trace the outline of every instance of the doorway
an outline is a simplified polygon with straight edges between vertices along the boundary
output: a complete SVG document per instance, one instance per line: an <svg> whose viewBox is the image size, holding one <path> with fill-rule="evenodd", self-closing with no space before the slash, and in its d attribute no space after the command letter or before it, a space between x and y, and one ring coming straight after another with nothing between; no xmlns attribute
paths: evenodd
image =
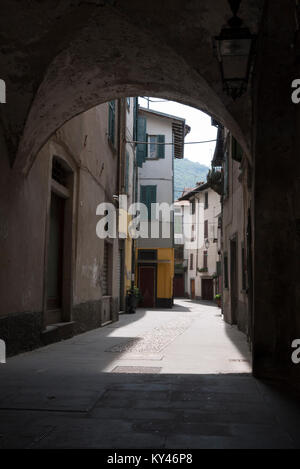
<svg viewBox="0 0 300 469"><path fill-rule="evenodd" d="M73 191L74 179L72 170L65 161L58 157L53 157L52 164L50 187L47 232L45 251L46 255L45 262L44 316L44 325L46 326L57 323L70 321L72 305L72 261L73 239Z"/></svg>
<svg viewBox="0 0 300 469"><path fill-rule="evenodd" d="M139 265L139 288L141 292L143 298L141 306L145 308L151 308L155 307L155 303L156 289L155 287L156 283L156 270L155 266L151 266Z"/></svg>
<svg viewBox="0 0 300 469"><path fill-rule="evenodd" d="M202 299L205 300L212 301L213 299L213 280L211 279L202 279L201 283L202 291Z"/></svg>
<svg viewBox="0 0 300 469"><path fill-rule="evenodd" d="M64 210L65 200L53 192L51 192L50 215L48 254L47 283L47 310L48 314L47 323L60 322L61 320L62 297L63 265L64 229Z"/></svg>
<svg viewBox="0 0 300 469"><path fill-rule="evenodd" d="M174 278L173 285L174 297L177 298L183 298L184 296L185 291L184 288L184 278L183 274L177 273L175 273Z"/></svg>
<svg viewBox="0 0 300 469"><path fill-rule="evenodd" d="M195 279L190 279L190 285L191 299L194 300L195 300Z"/></svg>
<svg viewBox="0 0 300 469"><path fill-rule="evenodd" d="M238 284L237 269L237 242L236 237L230 241L230 285L231 307L231 320L232 324L237 324L237 318L238 298L238 287L237 282Z"/></svg>

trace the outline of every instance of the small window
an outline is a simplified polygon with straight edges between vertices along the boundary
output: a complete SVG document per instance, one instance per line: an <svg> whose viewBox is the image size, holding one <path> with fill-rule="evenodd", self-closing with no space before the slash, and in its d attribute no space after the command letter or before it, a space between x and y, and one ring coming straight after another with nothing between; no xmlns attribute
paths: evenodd
<svg viewBox="0 0 300 469"><path fill-rule="evenodd" d="M193 254L190 254L190 270L193 270L193 256L194 258Z"/></svg>
<svg viewBox="0 0 300 469"><path fill-rule="evenodd" d="M158 157L158 144L157 146L158 140L158 136L154 135L149 135L148 138L148 158L153 159L159 158Z"/></svg>
<svg viewBox="0 0 300 469"><path fill-rule="evenodd" d="M138 253L138 259L140 260L149 261L154 260L152 261L157 260L157 251L155 250L139 250Z"/></svg>
<svg viewBox="0 0 300 469"><path fill-rule="evenodd" d="M165 136L163 135L148 135L147 141L148 145L147 158L151 159L155 159L164 158L165 156Z"/></svg>
<svg viewBox="0 0 300 469"><path fill-rule="evenodd" d="M192 228L191 240L192 242L195 241L195 226L193 223Z"/></svg>
<svg viewBox="0 0 300 469"><path fill-rule="evenodd" d="M194 215L195 213L195 209L196 203L194 198L191 203L191 214Z"/></svg>
<svg viewBox="0 0 300 469"><path fill-rule="evenodd" d="M205 200L204 209L207 209L208 207L208 192L205 192Z"/></svg>
<svg viewBox="0 0 300 469"><path fill-rule="evenodd" d="M204 238L207 239L208 237L208 220L205 220L204 223Z"/></svg>
<svg viewBox="0 0 300 469"><path fill-rule="evenodd" d="M226 254L224 254L223 268L224 272L224 288L228 289L229 284L228 283L228 255Z"/></svg>

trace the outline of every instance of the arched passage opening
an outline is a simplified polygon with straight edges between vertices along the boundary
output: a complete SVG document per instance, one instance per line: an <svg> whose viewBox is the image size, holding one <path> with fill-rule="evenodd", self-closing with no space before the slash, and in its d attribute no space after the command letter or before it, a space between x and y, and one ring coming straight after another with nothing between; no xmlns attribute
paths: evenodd
<svg viewBox="0 0 300 469"><path fill-rule="evenodd" d="M217 10L212 2L186 2L183 9L177 4L166 2L158 9L149 2L112 3L104 1L49 7L42 10L34 2L27 11L21 6L13 12L12 2L7 3L6 13L3 17L3 31L4 41L1 62L7 89L7 103L2 110L3 184L3 240L11 233L10 223L15 202L26 196L34 203L34 190L28 190L22 176L30 174L35 156L52 134L63 124L82 112L108 100L127 95L152 95L176 100L208 112L230 129L250 157L254 153L255 171L255 241L257 248L255 255L256 276L255 303L257 324L256 335L259 345L256 356L256 368L262 376L298 375L290 360L290 344L295 330L298 331L297 306L299 302L297 276L299 268L293 254L298 245L297 184L288 185L289 174L295 174L293 143L297 141L294 120L296 111L290 109L290 83L296 72L293 52L294 14L291 3L272 5L269 1L261 23L263 2L242 2L240 14L253 33L262 32L253 85L242 98L234 102L224 94L217 62L211 47L211 40L230 16L230 10L225 2L220 2ZM288 196L276 194L276 210L274 206L274 195L265 190L265 173L270 175L271 184L281 188L283 176L288 188ZM281 282L276 282L277 275L283 268L285 258L291 259L292 275L286 274ZM31 292L29 287L23 294L23 310L30 302ZM288 25L285 29L279 19L284 10L288 19ZM280 302L282 311L288 311L288 319L276 308ZM268 241L275 230L279 240ZM282 132L282 116L286 116L284 122L286 131ZM280 151L287 152L287 157L281 160ZM24 28L11 27L21 21ZM275 45L282 53L274 56ZM275 103L274 96L280 98L280 104ZM16 257L12 256L9 262L16 263ZM273 163L276 152L278 165ZM31 28L34 17L36 29ZM264 268L270 260L272 267ZM14 163L12 171L8 163Z"/></svg>

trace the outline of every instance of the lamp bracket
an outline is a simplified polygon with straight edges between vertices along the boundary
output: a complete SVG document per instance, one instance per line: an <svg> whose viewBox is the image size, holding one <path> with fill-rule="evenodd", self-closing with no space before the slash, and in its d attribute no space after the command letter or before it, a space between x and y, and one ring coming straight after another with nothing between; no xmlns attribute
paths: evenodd
<svg viewBox="0 0 300 469"><path fill-rule="evenodd" d="M241 0L228 0L228 1L230 5L230 7L234 16L235 17L236 17L240 6Z"/></svg>

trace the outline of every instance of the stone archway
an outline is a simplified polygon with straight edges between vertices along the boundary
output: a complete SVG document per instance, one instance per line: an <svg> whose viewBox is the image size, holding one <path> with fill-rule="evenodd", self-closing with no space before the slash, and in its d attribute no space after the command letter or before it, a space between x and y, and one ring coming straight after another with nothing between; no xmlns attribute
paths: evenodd
<svg viewBox="0 0 300 469"><path fill-rule="evenodd" d="M202 109L226 125L254 161L253 191L254 197L254 278L255 354L254 369L257 376L274 377L292 375L299 379L299 368L292 366L290 358L290 343L299 333L299 262L297 254L299 247L299 187L300 173L298 151L299 118L290 98L290 83L299 75L295 42L295 2L288 0L274 2L259 0L246 0L241 3L240 15L253 34L259 33L259 52L254 71L254 84L242 98L234 102L223 93L218 64L212 48L212 38L218 34L231 15L227 1L168 0L161 2L130 0L126 1L92 0L85 2L75 0L36 2L21 4L16 0L4 0L0 22L1 30L0 70L7 86L7 103L1 107L2 156L8 176L1 175L7 182L3 205L8 211L13 199L21 196L21 191L13 189L14 182L22 182L23 175L28 173L38 151L57 128L76 115L102 102L125 95L149 95L171 99ZM14 171L9 170L6 152ZM2 232L8 233L4 222Z"/></svg>
<svg viewBox="0 0 300 469"><path fill-rule="evenodd" d="M6 10L7 14L17 14L12 23L24 25L15 38L10 20L9 29L3 24L4 43L1 70L5 70L8 90L8 104L4 111L3 121L10 158L14 163L14 168L27 173L38 151L56 129L76 115L98 104L120 96L151 95L175 100L200 109L212 115L227 126L241 143L246 152L250 155L251 118L249 94L235 103L223 93L218 62L214 54L212 40L231 16L231 11L227 2L219 1L218 5L208 0L199 3L195 1L181 2L166 2L156 6L151 1L140 2L133 0L126 2L92 1L87 4L78 2L59 2L54 7L49 2L42 8L34 4L26 8L19 6L14 12L10 1ZM256 33L260 22L262 0L258 0L241 6L240 13L247 25ZM20 39L25 44L21 48ZM18 116L14 111L18 107Z"/></svg>

